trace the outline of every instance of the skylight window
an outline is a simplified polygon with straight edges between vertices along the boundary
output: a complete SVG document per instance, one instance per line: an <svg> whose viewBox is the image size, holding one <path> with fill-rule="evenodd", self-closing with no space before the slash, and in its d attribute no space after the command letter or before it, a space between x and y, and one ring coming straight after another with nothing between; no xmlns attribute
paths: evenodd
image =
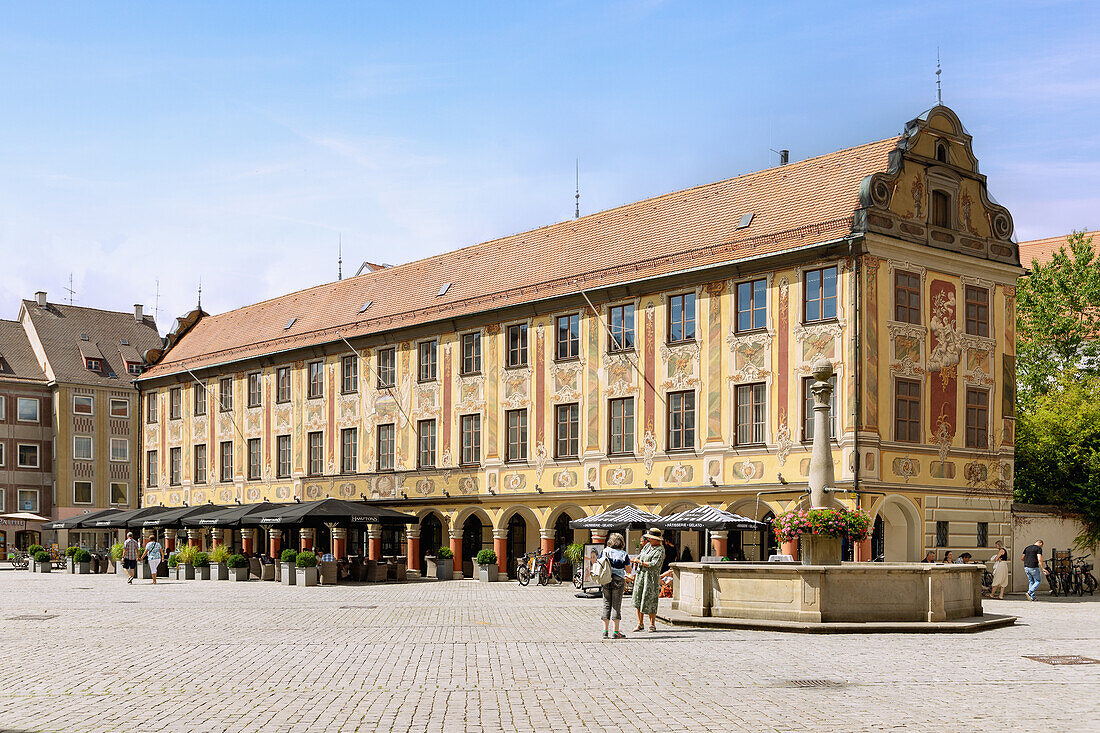
<svg viewBox="0 0 1100 733"><path fill-rule="evenodd" d="M365 302L365 303L359 310L358 312L361 313L365 312L366 310L370 308L373 302L373 301L369 300Z"/></svg>
<svg viewBox="0 0 1100 733"><path fill-rule="evenodd" d="M450 287L451 287L452 283L448 282L443 285L438 292L437 297L440 297L446 294Z"/></svg>
<svg viewBox="0 0 1100 733"><path fill-rule="evenodd" d="M750 212L743 215L736 229L743 229L749 227L753 219L754 214Z"/></svg>
<svg viewBox="0 0 1100 733"><path fill-rule="evenodd" d="M284 328L284 330L288 330L294 325L298 318L294 317L288 321L288 322Z"/></svg>

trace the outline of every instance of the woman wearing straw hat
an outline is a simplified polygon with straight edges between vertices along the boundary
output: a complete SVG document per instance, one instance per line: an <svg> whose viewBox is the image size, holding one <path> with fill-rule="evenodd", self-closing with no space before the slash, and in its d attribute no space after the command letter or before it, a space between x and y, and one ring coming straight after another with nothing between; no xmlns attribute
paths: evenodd
<svg viewBox="0 0 1100 733"><path fill-rule="evenodd" d="M646 542L635 563L636 572L632 595L632 604L637 611L639 621L635 632L644 630L644 613L649 615L651 633L656 631L655 623L660 589L660 574L665 551L663 545L662 530L652 527L643 537Z"/></svg>

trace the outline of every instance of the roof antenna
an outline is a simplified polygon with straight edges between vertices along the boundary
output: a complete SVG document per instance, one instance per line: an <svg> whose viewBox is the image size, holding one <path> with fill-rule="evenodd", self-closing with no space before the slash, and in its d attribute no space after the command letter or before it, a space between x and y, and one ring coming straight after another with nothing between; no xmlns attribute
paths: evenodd
<svg viewBox="0 0 1100 733"><path fill-rule="evenodd" d="M202 292L201 279L201 275L198 282L198 293L197 308L200 312L202 310L201 301Z"/></svg>
<svg viewBox="0 0 1100 733"><path fill-rule="evenodd" d="M937 45L937 68L936 73L937 95L939 105L943 105L942 98L941 76L942 72L940 60L940 50Z"/></svg>
<svg viewBox="0 0 1100 733"><path fill-rule="evenodd" d="M159 278L154 282L156 283L155 306L154 312L155 314L155 320L159 323Z"/></svg>
<svg viewBox="0 0 1100 733"><path fill-rule="evenodd" d="M338 249L338 280L342 280L342 234L343 233L339 234Z"/></svg>
<svg viewBox="0 0 1100 733"><path fill-rule="evenodd" d="M575 213L574 218L576 219L580 217L579 202L580 197L579 190L579 157L576 161L576 181L575 204Z"/></svg>
<svg viewBox="0 0 1100 733"><path fill-rule="evenodd" d="M67 288L63 288L69 293L70 306L73 306L74 296L76 291L73 288L73 277L72 272L70 272L69 281L69 285Z"/></svg>

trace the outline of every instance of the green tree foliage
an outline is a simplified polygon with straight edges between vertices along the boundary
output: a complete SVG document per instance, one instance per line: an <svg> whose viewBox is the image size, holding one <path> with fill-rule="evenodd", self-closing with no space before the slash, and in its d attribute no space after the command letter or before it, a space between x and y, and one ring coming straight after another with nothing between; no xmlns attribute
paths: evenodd
<svg viewBox="0 0 1100 733"><path fill-rule="evenodd" d="M1074 372L1084 376L1100 374L1100 267L1090 234L1075 231L1067 240L1066 246L1054 255L1048 264L1030 263L1032 274L1019 280L1017 290L1017 374L1019 407L1025 411L1032 398L1052 388L1066 372Z"/></svg>
<svg viewBox="0 0 1100 733"><path fill-rule="evenodd" d="M1100 540L1100 376L1069 373L1061 376L1041 394L1036 395L1017 416L1016 445L1015 496L1018 501L1059 506L1078 516L1085 525L1085 531L1075 540L1080 547L1088 547Z"/></svg>

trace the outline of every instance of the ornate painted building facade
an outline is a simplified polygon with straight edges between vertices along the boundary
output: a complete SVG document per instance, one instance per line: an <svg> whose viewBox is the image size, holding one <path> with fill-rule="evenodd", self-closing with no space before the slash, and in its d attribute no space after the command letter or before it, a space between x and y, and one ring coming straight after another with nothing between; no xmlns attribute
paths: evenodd
<svg viewBox="0 0 1100 733"><path fill-rule="evenodd" d="M794 506L805 492L812 434L808 373L813 362L827 357L838 372L832 441L839 496L876 514L876 534L854 556L919 561L925 549L973 550L1010 538L1014 385L1013 285L1021 270L1008 212L990 200L967 134L952 111L938 106L909 124L898 137L637 203L396 267L371 267L367 273L212 317L196 310L178 321L155 365L139 380L144 406L144 503L164 505L365 498L420 516L407 533L409 560L447 542L466 563L480 547L495 547L503 568L520 552L587 539L567 528L567 521L628 503L662 514L708 503L759 519ZM718 553L758 560L772 550L762 533L723 537L712 537ZM711 551L704 537L685 534L677 540L696 558ZM382 539L396 549L403 537Z"/></svg>

